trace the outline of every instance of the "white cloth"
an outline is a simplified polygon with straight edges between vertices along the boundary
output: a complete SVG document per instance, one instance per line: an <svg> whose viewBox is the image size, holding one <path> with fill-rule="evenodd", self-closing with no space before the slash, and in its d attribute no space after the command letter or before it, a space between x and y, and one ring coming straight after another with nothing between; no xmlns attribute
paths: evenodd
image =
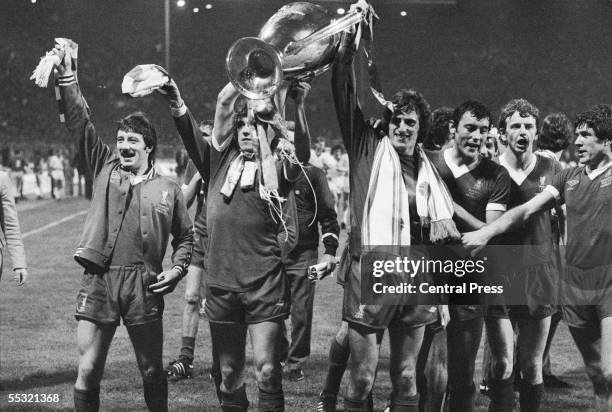
<svg viewBox="0 0 612 412"><path fill-rule="evenodd" d="M410 220L408 195L403 179L399 157L392 145L389 138L385 136L378 145L376 150L365 203L362 227L362 244L367 247L381 245L406 246L410 244ZM423 225L430 225L430 239L435 242L448 238L459 238L460 235L451 219L454 213L452 198L442 180L421 148L417 146L420 157L416 189L416 199L417 211Z"/></svg>
<svg viewBox="0 0 612 412"><path fill-rule="evenodd" d="M169 81L169 77L166 71L158 65L150 64L144 65L137 65L124 76L121 87L124 94L128 94L133 97L140 97L145 96L160 88Z"/></svg>

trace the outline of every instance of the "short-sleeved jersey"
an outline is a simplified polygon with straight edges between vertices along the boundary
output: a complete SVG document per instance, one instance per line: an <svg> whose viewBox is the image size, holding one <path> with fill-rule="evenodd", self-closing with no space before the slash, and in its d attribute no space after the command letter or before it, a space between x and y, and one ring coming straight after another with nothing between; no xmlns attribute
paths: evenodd
<svg viewBox="0 0 612 412"><path fill-rule="evenodd" d="M207 224L209 240L208 260L209 285L227 290L238 291L247 291L258 287L267 276L278 273L281 269L281 247L277 238L280 222L272 217L268 203L260 198L258 185L248 190L242 190L238 184L231 198L227 201L220 192L225 180L230 164L240 154L234 141L223 152L211 155L210 183L207 199ZM282 173L282 166L278 163L279 195L286 197L291 186Z"/></svg>
<svg viewBox="0 0 612 412"><path fill-rule="evenodd" d="M523 247L517 250L516 262L520 262L522 266L550 263L554 260L553 249L553 237L551 229L551 213L547 210L531 216L519 229L503 234L501 242L507 245L530 245L530 247ZM503 155L500 159L500 163L508 171L511 178L511 184L508 207L510 209L525 203L543 191L547 185L551 184L556 173L561 172L561 165L553 158L535 154L532 164L524 171L513 170L504 160Z"/></svg>
<svg viewBox="0 0 612 412"><path fill-rule="evenodd" d="M563 170L554 177L552 185L547 188L562 202L566 204L568 242L566 250L566 260L568 265L584 269L612 264L612 163L606 167L589 172L584 167L574 167Z"/></svg>
<svg viewBox="0 0 612 412"><path fill-rule="evenodd" d="M457 166L450 157L450 149L439 152L426 152L436 168L447 187L454 201L479 220L486 222L486 210L493 210L505 211L509 202L510 184L510 176L504 168L491 160L483 159L474 167L470 169L464 166ZM471 229L459 226L461 232Z"/></svg>

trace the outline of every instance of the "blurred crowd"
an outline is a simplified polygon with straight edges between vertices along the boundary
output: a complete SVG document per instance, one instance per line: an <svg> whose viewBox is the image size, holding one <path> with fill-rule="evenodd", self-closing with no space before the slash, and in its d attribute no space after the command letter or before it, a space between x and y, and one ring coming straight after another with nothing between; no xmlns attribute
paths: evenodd
<svg viewBox="0 0 612 412"><path fill-rule="evenodd" d="M0 170L7 171L15 188L17 202L27 199L43 199L48 198L59 199L76 196L91 196L91 189L83 172L79 170L74 148L70 146L63 147L55 145L46 149L16 149L11 146L4 147L0 152Z"/></svg>

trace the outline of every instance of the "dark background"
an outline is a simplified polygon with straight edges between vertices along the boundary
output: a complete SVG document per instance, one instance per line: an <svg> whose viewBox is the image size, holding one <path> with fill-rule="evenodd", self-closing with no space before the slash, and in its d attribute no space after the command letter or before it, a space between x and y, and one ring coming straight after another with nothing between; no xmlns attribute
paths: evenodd
<svg viewBox="0 0 612 412"><path fill-rule="evenodd" d="M478 99L489 105L494 113L510 98L525 97L539 106L543 114L555 111L565 111L570 117L596 103L611 103L612 79L612 1L602 0L460 0L454 5L428 5L404 4L400 1L373 0L379 19L375 35L375 48L383 86L388 95L402 87L412 87L422 92L433 107L457 104L469 98ZM119 94L122 76L136 64L151 63L164 64L164 9L162 0L39 0L34 4L25 0L3 0L0 4L0 72L3 96L0 100L0 141L19 146L41 142L68 142L67 132L59 123L52 89L39 89L28 78L44 52L53 47L53 37L70 37L79 43L79 78L82 89L91 107L100 133L108 139L114 137L114 121L133 110L142 109L151 115L162 132L164 143L174 144L179 142L165 105L154 97L132 100ZM171 70L187 103L199 119L212 118L217 93L227 81L224 66L225 55L231 44L240 37L256 34L267 18L286 2L272 0L210 1L214 8L205 11L203 0L189 0L183 9L171 2L172 42ZM332 141L339 139L330 91L329 74L316 79L308 104L308 113L313 137L323 135ZM334 13L339 6L347 7L349 2L324 2L324 6ZM376 115L381 109L368 97L367 115ZM192 7L200 7L200 13L192 13ZM406 17L399 16L402 9L408 13Z"/></svg>

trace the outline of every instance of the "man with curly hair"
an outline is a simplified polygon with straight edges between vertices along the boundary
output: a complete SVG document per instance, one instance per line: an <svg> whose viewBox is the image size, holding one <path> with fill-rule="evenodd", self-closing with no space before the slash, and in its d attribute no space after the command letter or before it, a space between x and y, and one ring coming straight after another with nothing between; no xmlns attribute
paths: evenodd
<svg viewBox="0 0 612 412"><path fill-rule="evenodd" d="M385 108L379 128L366 121L357 98L353 67L353 60L356 50L353 35L347 34L343 40L333 67L332 86L337 116L351 167L349 172L351 220L348 263L344 269L343 321L348 322L348 344L350 352L348 367L350 378L344 404L345 411L368 411L368 395L373 387L379 358L380 337L388 329L390 341L390 375L392 384L391 411L417 411L419 399L415 382L416 364L426 325L436 321L436 305L418 305L401 303L385 304L368 304L362 293L362 281L370 275L362 271L362 263L368 252L378 245L390 245L394 247L422 244L429 241L429 234L422 225L417 204L416 180L421 180L425 164L432 168L419 146L428 132L430 117L430 107L421 94L413 90L402 89L395 93ZM317 410L335 410L335 395L323 391ZM451 219L452 212L444 220L444 235L450 237L457 233ZM399 216L381 211L399 201L404 211ZM449 194L445 191L441 196L452 205ZM397 197L392 187L401 195Z"/></svg>
<svg viewBox="0 0 612 412"><path fill-rule="evenodd" d="M612 215L609 205L612 194L612 105L601 104L577 116L575 123L575 144L580 165L560 171L543 191L525 203L507 212L495 222L476 231L463 234L463 244L469 247L479 247L495 236L520 227L539 213L546 213L556 202L567 206L568 240L566 254L567 267L562 278L563 292L561 296L563 315L586 366L586 371L593 384L597 410L612 410L612 256L609 252L612 235Z"/></svg>

